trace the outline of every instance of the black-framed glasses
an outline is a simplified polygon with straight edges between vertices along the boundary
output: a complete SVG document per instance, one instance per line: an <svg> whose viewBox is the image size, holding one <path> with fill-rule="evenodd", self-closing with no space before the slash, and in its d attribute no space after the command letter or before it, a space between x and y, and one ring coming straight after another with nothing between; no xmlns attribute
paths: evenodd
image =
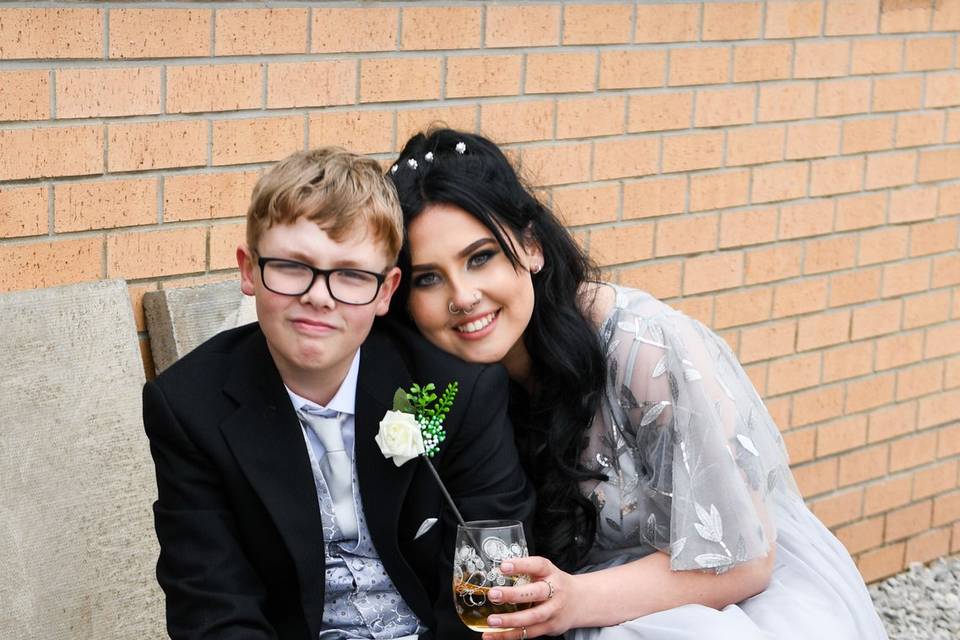
<svg viewBox="0 0 960 640"><path fill-rule="evenodd" d="M374 301L385 279L385 274L352 268L319 269L300 262L281 258L259 257L258 261L264 286L271 292L288 296L301 296L312 288L318 276L323 276L329 294L336 301L351 305L365 305Z"/></svg>

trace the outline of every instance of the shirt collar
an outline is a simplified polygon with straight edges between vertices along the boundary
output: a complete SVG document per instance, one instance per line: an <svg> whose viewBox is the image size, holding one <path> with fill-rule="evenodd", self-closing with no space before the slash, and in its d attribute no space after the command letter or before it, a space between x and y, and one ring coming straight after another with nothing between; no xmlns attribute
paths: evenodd
<svg viewBox="0 0 960 640"><path fill-rule="evenodd" d="M353 416L355 412L355 404L356 390L359 370L360 350L358 349L355 354L347 374L334 396L326 406L322 406L293 392L290 388L284 385L294 407L298 411L306 408L318 412L329 410Z"/></svg>

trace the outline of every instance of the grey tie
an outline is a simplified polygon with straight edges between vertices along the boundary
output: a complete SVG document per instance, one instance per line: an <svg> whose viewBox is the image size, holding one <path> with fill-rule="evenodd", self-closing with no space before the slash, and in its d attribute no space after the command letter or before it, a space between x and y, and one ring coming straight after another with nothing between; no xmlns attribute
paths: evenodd
<svg viewBox="0 0 960 640"><path fill-rule="evenodd" d="M301 409L300 414L302 420L316 435L325 450L325 454L319 464L333 502L336 520L344 539L351 540L358 539L358 527L352 489L352 463L345 449L341 429L345 414L338 413L331 417L311 413Z"/></svg>

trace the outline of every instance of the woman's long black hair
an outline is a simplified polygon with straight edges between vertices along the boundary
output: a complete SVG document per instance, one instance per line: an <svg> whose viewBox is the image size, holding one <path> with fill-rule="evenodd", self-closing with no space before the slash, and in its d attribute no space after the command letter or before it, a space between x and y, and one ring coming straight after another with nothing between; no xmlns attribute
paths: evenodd
<svg viewBox="0 0 960 640"><path fill-rule="evenodd" d="M531 358L531 371L535 384L529 395L519 384L512 384L510 411L523 464L535 485L538 503L534 535L537 552L550 558L558 566L569 571L582 564L596 536L597 512L592 502L582 495L578 484L585 479L603 477L585 470L580 462L589 427L600 405L605 377L604 360L597 331L580 309L581 286L597 279L596 269L553 213L527 190L500 148L483 137L447 129L436 129L411 137L388 174L396 184L406 227L430 204L451 204L464 210L489 229L516 269L522 268L515 246L503 229L509 229L517 240L532 236L542 247L544 262L542 270L532 278L535 296L533 315L522 339ZM404 277L391 312L409 322L405 305L409 294L410 253L406 241L399 257Z"/></svg>

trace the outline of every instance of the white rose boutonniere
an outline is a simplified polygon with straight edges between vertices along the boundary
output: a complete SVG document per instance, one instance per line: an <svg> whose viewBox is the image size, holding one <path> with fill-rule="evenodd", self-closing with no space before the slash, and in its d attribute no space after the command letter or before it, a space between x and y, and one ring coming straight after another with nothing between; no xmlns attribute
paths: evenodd
<svg viewBox="0 0 960 640"><path fill-rule="evenodd" d="M439 398L434 392L435 386L432 382L422 386L414 383L409 390L398 389L394 395L393 410L387 412L381 421L375 440L384 456L393 461L397 468L417 457L421 457L437 481L458 520L463 524L463 519L430 459L439 451L439 446L446 436L442 423L452 405L458 390L458 382L450 382Z"/></svg>
<svg viewBox="0 0 960 640"><path fill-rule="evenodd" d="M424 444L420 426L415 416L409 413L392 410L387 412L381 421L379 431L375 439L385 457L391 458L397 467L425 453Z"/></svg>

